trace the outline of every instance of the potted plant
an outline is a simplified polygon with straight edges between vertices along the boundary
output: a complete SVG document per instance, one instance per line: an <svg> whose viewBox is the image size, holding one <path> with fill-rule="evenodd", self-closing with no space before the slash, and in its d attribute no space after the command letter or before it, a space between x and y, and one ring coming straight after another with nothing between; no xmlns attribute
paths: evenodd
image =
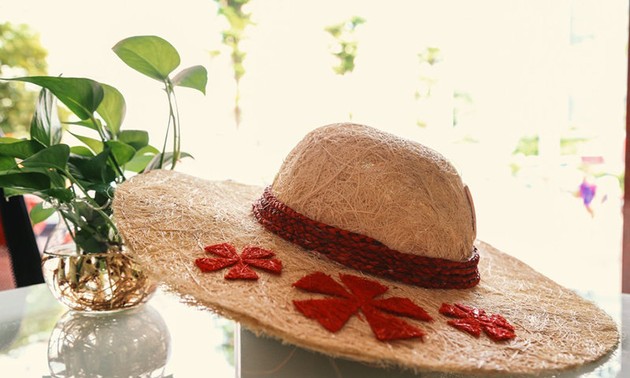
<svg viewBox="0 0 630 378"><path fill-rule="evenodd" d="M160 150L150 145L148 131L122 128L126 108L124 96L114 87L88 78L37 76L1 79L31 83L42 87L31 123L30 138L20 139L6 137L0 138L0 184L6 196L33 194L44 201L30 212L34 221L45 219L55 211L71 238L72 245L54 249L50 244L45 248L43 260L44 276L54 294L64 303L75 309L90 311L131 307L144 302L154 287L146 279L139 268L124 250L124 245L113 218L111 204L117 186L131 175L144 173L152 169L173 169L181 157L188 156L180 149L180 124L175 93L176 86L196 89L205 94L207 71L202 65L187 68L173 75L180 63L179 53L169 42L157 36L134 36L118 42L112 49L122 61L135 70L163 84L169 110L164 142ZM73 121L61 122L57 115L56 99L76 117ZM65 138L72 136L77 145L69 145ZM118 293L113 293L119 288L125 289Z"/></svg>

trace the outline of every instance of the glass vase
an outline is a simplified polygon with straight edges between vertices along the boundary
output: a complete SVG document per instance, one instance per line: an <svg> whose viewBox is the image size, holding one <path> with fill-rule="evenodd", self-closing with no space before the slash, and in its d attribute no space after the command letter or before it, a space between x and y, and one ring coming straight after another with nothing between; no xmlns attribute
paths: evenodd
<svg viewBox="0 0 630 378"><path fill-rule="evenodd" d="M74 243L65 225L59 224L49 236L44 251L42 259L42 267L44 279L53 295L63 304L75 311L94 313L114 312L134 308L148 301L157 288L156 284L150 280L142 270L140 266L124 248L118 248L103 252L95 253L87 253L79 249Z"/></svg>
<svg viewBox="0 0 630 378"><path fill-rule="evenodd" d="M133 308L146 302L155 291L156 285L150 281L130 255L124 251L111 251L99 253L79 254L73 246L66 246L62 248L45 250L42 261L44 279L54 296L63 304L75 311L92 312L110 312Z"/></svg>

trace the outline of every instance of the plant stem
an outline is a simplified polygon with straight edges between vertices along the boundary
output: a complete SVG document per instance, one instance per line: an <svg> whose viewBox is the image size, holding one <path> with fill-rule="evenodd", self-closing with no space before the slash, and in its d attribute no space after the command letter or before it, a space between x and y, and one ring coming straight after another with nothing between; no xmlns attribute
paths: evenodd
<svg viewBox="0 0 630 378"><path fill-rule="evenodd" d="M126 178L122 169L110 149L108 156L112 164L117 172L118 176L122 178L122 181L126 181ZM90 117L91 122L93 122L96 127L102 142L104 144L109 140L101 128L100 123L96 119L93 114Z"/></svg>
<svg viewBox="0 0 630 378"><path fill-rule="evenodd" d="M169 111L167 127L161 156L160 157L159 169L163 167L164 159L170 129L173 124L173 151L172 156L171 169L174 169L178 160L179 160L181 148L180 125L178 108L175 94L172 82L168 78L164 80L165 89L164 89L166 93L169 107Z"/></svg>
<svg viewBox="0 0 630 378"><path fill-rule="evenodd" d="M85 197L91 208L104 218L109 228L113 230L118 234L118 230L115 224L112 220L109 215L105 213L95 200L91 198L88 194L88 192L74 176L68 171L62 171L66 177L70 180L72 184L77 186L83 193Z"/></svg>
<svg viewBox="0 0 630 378"><path fill-rule="evenodd" d="M175 93L172 83L169 82L169 90L168 95L169 101L169 108L170 116L173 121L174 126L173 131L174 142L172 164L171 169L174 169L176 164L180 157L181 145L181 137L180 122L179 115L178 106Z"/></svg>
<svg viewBox="0 0 630 378"><path fill-rule="evenodd" d="M75 241L75 237L74 233L73 233L67 218L63 212L57 208L58 213L61 215L61 219L62 219L65 225L68 230L68 232L73 240L74 241ZM75 242L75 246L78 252L79 247Z"/></svg>

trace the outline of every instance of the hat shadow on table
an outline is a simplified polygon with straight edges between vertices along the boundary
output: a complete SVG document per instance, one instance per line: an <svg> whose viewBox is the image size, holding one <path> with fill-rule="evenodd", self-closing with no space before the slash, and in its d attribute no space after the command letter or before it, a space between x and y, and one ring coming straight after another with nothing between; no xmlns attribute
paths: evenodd
<svg viewBox="0 0 630 378"><path fill-rule="evenodd" d="M114 204L115 218L127 245L149 275L193 305L201 305L237 321L250 330L334 357L342 357L380 366L396 366L417 371L439 371L459 373L537 374L571 369L596 360L613 350L620 338L613 320L595 305L540 274L522 262L476 239L475 213L471 195L453 166L440 154L424 146L366 126L354 124L333 124L313 130L288 154L271 186L265 188L228 181L210 181L171 171L154 171L131 178L117 189Z"/></svg>

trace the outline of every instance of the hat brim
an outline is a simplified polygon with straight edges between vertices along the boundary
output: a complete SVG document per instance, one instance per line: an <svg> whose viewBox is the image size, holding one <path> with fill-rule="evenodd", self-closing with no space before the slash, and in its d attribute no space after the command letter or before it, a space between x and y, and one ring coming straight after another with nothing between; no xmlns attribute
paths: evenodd
<svg viewBox="0 0 630 378"><path fill-rule="evenodd" d="M256 221L251 212L252 203L262 194L264 188L227 181L214 182L171 171L159 170L136 176L117 188L114 204L115 219L126 244L149 275L192 304L205 306L222 315L237 321L254 332L278 338L283 341L336 357L343 357L378 365L391 365L423 371L530 374L567 370L596 360L610 352L619 342L617 326L609 316L595 305L549 279L518 260L481 241L477 242L480 258L479 266L481 281L475 288L463 290L446 290L426 289L372 277L368 277L388 287L387 296L406 297L425 309L435 319L431 323L409 320L427 333L423 338L388 342L378 341L363 318L353 316L339 332L331 333L314 320L306 318L294 308L293 301L324 296L299 291L291 285L306 275L319 271L336 278L340 274L361 274L286 241L267 231ZM205 273L195 266L195 258L206 257L203 246L230 242L240 251L246 246L256 246L273 251L283 264L282 274L276 275L261 272L257 281L225 280L224 271ZM507 342L495 342L484 336L477 338L449 326L438 310L442 303L461 303L503 315L516 329L516 338Z"/></svg>

